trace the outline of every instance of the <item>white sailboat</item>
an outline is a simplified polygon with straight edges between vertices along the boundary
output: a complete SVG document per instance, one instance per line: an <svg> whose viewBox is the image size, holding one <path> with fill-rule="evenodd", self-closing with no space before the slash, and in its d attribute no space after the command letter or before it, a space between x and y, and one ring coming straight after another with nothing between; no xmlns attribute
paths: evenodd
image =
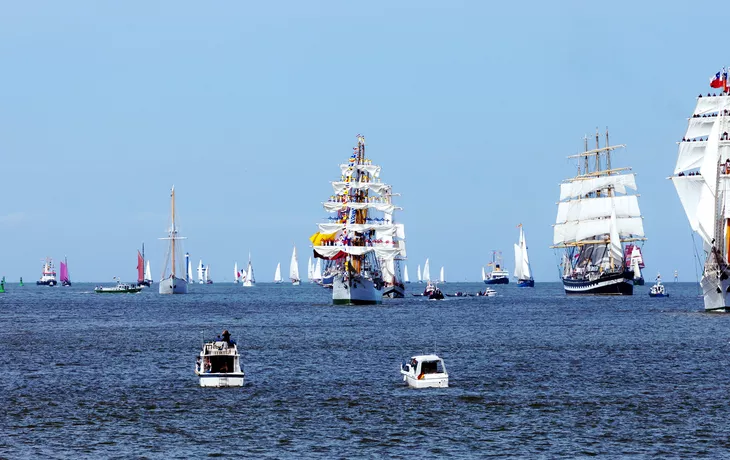
<svg viewBox="0 0 730 460"><path fill-rule="evenodd" d="M171 192L171 225L168 233L168 237L160 239L168 240L170 243L168 254L159 285L159 294L186 294L188 290L187 282L185 279L177 277L177 273L184 273L183 259L177 254L182 252L177 242L185 238L178 235L175 218L175 191L173 186ZM177 267L178 264L182 266Z"/></svg>
<svg viewBox="0 0 730 460"><path fill-rule="evenodd" d="M677 161L672 179L692 229L701 237L706 258L700 283L703 293L705 311L730 312L730 272L728 243L730 239L730 142L728 132L730 128L730 99L728 95L727 76L726 71L718 81L724 90L718 95L699 96L694 110L688 121L688 128L679 145Z"/></svg>
<svg viewBox="0 0 730 460"><path fill-rule="evenodd" d="M208 263L205 268L205 283L208 284L212 284L212 279L210 276L210 268Z"/></svg>
<svg viewBox="0 0 730 460"><path fill-rule="evenodd" d="M249 259L247 268L244 282L243 283L243 287L251 287L255 285L255 281L254 274L251 261L251 256L249 252Z"/></svg>
<svg viewBox="0 0 730 460"><path fill-rule="evenodd" d="M644 285L644 280L641 269L644 268L643 257L641 251L639 247L635 245L630 245L627 247L627 251L630 255L629 258L630 262L629 265L634 274L633 281L634 285Z"/></svg>
<svg viewBox="0 0 730 460"><path fill-rule="evenodd" d="M328 202L322 203L326 211L336 214L329 221L318 225L318 230L310 239L319 258L329 261L327 275L332 274L333 304L377 304L382 302L383 279L381 261L405 256L405 248L394 244L394 238L398 241L398 225L388 219L387 215L396 209L389 199L392 195L390 186L380 181L380 166L372 164L365 154L365 140L363 136L357 135L357 145L347 163L340 165L341 180L332 183L334 194ZM383 213L386 217L376 217L375 211Z"/></svg>
<svg viewBox="0 0 730 460"><path fill-rule="evenodd" d="M514 275L517 280L518 287L534 287L534 279L532 278L528 255L527 252L527 247L522 224L519 224L520 232L518 244L514 244L515 258L515 268Z"/></svg>
<svg viewBox="0 0 730 460"><path fill-rule="evenodd" d="M421 268L420 263L417 267L417 281L418 283L422 283L423 282L422 279Z"/></svg>
<svg viewBox="0 0 730 460"><path fill-rule="evenodd" d="M482 281L485 281L486 279L486 273L483 265L481 268L481 275Z"/></svg>
<svg viewBox="0 0 730 460"><path fill-rule="evenodd" d="M424 266L422 274L422 278L424 282L427 282L431 280L430 276L430 272L429 259L427 258Z"/></svg>
<svg viewBox="0 0 730 460"><path fill-rule="evenodd" d="M404 266L404 273L403 277L404 283L409 284L410 284L409 276L408 274L408 270L407 266Z"/></svg>
<svg viewBox="0 0 730 460"><path fill-rule="evenodd" d="M311 255L308 260L307 278L310 283L314 282L314 263L313 265Z"/></svg>
<svg viewBox="0 0 730 460"><path fill-rule="evenodd" d="M300 277L299 272L297 255L296 246L294 246L292 255L290 263L290 270L289 275L292 285L296 286L300 285Z"/></svg>
<svg viewBox="0 0 730 460"><path fill-rule="evenodd" d="M445 278L444 267L442 266L440 270L439 282L441 283L445 283Z"/></svg>
<svg viewBox="0 0 730 460"><path fill-rule="evenodd" d="M145 282L149 282L151 284L153 280L152 279L150 264L149 260L146 261L145 276Z"/></svg>
<svg viewBox="0 0 730 460"><path fill-rule="evenodd" d="M240 273L238 269L237 262L235 262L234 265L234 284L238 284L240 281Z"/></svg>
<svg viewBox="0 0 730 460"><path fill-rule="evenodd" d="M315 283L322 283L323 280L322 265L321 259L318 258L313 270L313 279Z"/></svg>
<svg viewBox="0 0 730 460"><path fill-rule="evenodd" d="M275 272L274 279L274 283L278 284L282 283L281 270L280 263L277 263L277 266Z"/></svg>
<svg viewBox="0 0 730 460"><path fill-rule="evenodd" d="M186 253L187 268L186 275L186 280L188 284L189 285L194 283L193 275L192 266L191 262L189 258L189 254Z"/></svg>
<svg viewBox="0 0 730 460"><path fill-rule="evenodd" d="M204 284L205 282L205 269L202 263L202 258L199 262L199 265L197 269L198 283L200 284Z"/></svg>

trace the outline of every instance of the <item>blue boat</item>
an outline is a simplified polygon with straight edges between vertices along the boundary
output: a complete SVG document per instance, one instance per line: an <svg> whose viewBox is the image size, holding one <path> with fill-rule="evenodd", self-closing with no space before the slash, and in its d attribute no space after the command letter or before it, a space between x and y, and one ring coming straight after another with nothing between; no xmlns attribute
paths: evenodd
<svg viewBox="0 0 730 460"><path fill-rule="evenodd" d="M651 297L669 297L669 294L666 293L665 286L661 282L661 277L659 274L656 279L656 283L650 288L649 295Z"/></svg>

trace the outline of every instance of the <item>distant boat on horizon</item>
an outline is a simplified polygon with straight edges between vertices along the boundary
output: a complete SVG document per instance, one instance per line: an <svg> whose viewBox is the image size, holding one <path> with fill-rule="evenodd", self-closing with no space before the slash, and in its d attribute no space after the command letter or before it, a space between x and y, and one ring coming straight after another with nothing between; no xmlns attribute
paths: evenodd
<svg viewBox="0 0 730 460"><path fill-rule="evenodd" d="M290 271L289 275L292 285L296 286L300 285L300 279L296 246L294 246L292 255L290 263Z"/></svg>
<svg viewBox="0 0 730 460"><path fill-rule="evenodd" d="M515 267L514 276L517 280L517 287L534 287L534 280L532 276L527 251L527 247L522 224L518 226L520 230L518 243L514 245L515 257Z"/></svg>
<svg viewBox="0 0 730 460"><path fill-rule="evenodd" d="M274 283L278 284L282 284L281 269L280 263L277 263L277 266L275 272L274 279Z"/></svg>
<svg viewBox="0 0 730 460"><path fill-rule="evenodd" d="M60 277L61 285L64 286L70 286L72 285L69 277L68 269L67 258L65 257L63 262L60 263Z"/></svg>
<svg viewBox="0 0 730 460"><path fill-rule="evenodd" d="M159 294L187 294L188 290L188 284L186 279L177 277L177 273L184 273L185 269L177 269L176 264L180 263L182 266L182 262L176 253L180 251L180 247L176 245L176 241L184 239L184 237L179 236L175 220L175 190L173 185L171 192L171 225L168 233L168 237L160 239L168 240L170 245L168 253L170 257L165 263L162 278L159 284ZM170 270L168 275L167 270L168 266L168 261Z"/></svg>
<svg viewBox="0 0 730 460"><path fill-rule="evenodd" d="M247 268L243 282L243 287L253 287L255 284L254 272L252 266L251 258L251 254L249 252L249 259Z"/></svg>
<svg viewBox="0 0 730 460"><path fill-rule="evenodd" d="M145 269L149 271L149 263L147 260L147 266L145 267L144 243L143 242L141 254L139 250L138 251L137 276L137 286L151 286L152 282L150 273L148 277L148 275L145 271Z"/></svg>
<svg viewBox="0 0 730 460"><path fill-rule="evenodd" d="M53 266L52 258L47 257L43 266L41 279L37 281L37 285L57 286L56 273Z"/></svg>

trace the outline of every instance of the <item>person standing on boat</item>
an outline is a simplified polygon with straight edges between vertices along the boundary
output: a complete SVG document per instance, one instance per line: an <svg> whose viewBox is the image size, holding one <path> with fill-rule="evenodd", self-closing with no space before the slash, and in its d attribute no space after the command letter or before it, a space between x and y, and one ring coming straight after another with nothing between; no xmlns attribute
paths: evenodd
<svg viewBox="0 0 730 460"><path fill-rule="evenodd" d="M234 346L236 343L235 341L230 339L230 333L227 331L229 330L224 330L222 334L223 341L230 347Z"/></svg>

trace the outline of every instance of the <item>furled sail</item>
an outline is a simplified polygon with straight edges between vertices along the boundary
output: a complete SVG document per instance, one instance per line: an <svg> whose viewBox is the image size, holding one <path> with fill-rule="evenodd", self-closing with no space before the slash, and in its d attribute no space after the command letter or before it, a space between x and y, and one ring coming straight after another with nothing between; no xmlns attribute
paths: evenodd
<svg viewBox="0 0 730 460"><path fill-rule="evenodd" d="M602 176L585 178L581 176L571 179L564 183L560 184L560 201L572 198L581 197L593 192L611 187L617 192L623 194L627 193L626 189L636 190L635 174L613 174L615 175Z"/></svg>

